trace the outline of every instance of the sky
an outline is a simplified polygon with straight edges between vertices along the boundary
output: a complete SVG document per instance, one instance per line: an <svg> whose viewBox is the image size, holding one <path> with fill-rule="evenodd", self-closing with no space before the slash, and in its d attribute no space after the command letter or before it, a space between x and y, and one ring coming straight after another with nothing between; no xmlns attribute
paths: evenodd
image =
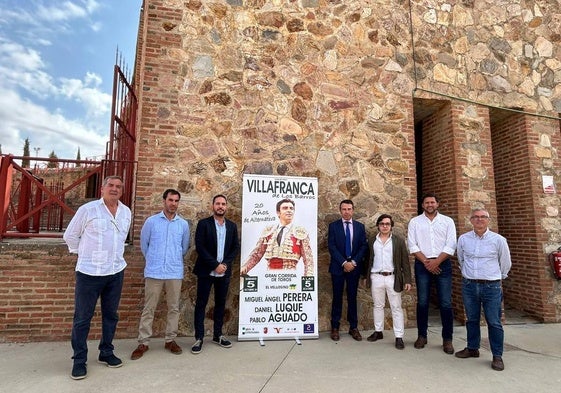
<svg viewBox="0 0 561 393"><path fill-rule="evenodd" d="M109 138L113 76L113 70L118 49L130 76L134 67L134 58L140 11L142 0L0 0L0 147L3 154L23 155L24 139L29 138L31 156L46 157L54 151L58 158L76 159L79 148L81 159L98 158L105 154L105 145Z"/></svg>

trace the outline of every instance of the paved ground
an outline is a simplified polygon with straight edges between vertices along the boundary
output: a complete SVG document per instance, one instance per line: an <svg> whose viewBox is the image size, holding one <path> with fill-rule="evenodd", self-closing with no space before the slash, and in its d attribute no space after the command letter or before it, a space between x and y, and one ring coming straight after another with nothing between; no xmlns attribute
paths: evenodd
<svg viewBox="0 0 561 393"><path fill-rule="evenodd" d="M180 337L177 341L184 349L183 355L173 355L163 349L163 339L153 339L149 351L139 360L131 361L129 357L136 346L136 340L119 340L115 342L116 354L124 360L124 367L112 370L96 362L97 342L91 342L87 378L76 382L69 377L72 362L69 342L14 344L0 344L0 392L58 392L158 392L227 392L231 393L317 392L432 392L441 391L489 393L494 392L558 392L561 385L561 324L524 324L505 326L505 371L497 372L490 368L491 355L485 338L479 359L458 359L441 351L440 328L430 328L428 346L421 350L414 349L412 344L416 337L416 330L407 329L405 339L406 349L400 352L393 347L394 339L392 332L386 331L384 340L374 343L353 341L347 334L342 334L340 343L331 342L327 333L322 333L319 340L305 340L299 345L293 341L266 341L263 347L257 342L233 342L233 348L223 349L206 339L202 354L192 355L189 350L194 340L190 337ZM454 345L457 351L465 347L465 328L459 325L455 330ZM364 338L372 332L363 332ZM481 331L486 338L486 328Z"/></svg>

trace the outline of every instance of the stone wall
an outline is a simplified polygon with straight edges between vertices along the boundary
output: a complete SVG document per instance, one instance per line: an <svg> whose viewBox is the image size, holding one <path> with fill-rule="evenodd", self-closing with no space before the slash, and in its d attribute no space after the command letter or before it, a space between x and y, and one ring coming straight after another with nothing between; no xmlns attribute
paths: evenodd
<svg viewBox="0 0 561 393"><path fill-rule="evenodd" d="M208 214L211 195L221 192L230 196L230 218L239 223L242 173L318 176L320 188L318 227L319 242L320 329L329 326L330 280L327 270L326 233L328 223L337 218L338 201L351 197L357 205L357 218L365 223L373 239L375 218L384 211L396 217L396 230L405 233L408 221L416 212L418 194L431 189L443 195L442 211L455 218L459 233L469 230L468 212L475 206L486 206L493 215L497 211L495 177L488 106L510 108L553 117L561 110L561 66L559 51L561 12L554 2L491 1L472 2L338 1L305 0L295 1L208 1L148 0L144 3L137 82L140 101L139 165L136 207L136 228L159 207L161 189L176 187L183 193L181 213L193 223ZM370 293L360 290L360 328L372 328ZM406 296L407 325L414 325L414 296ZM536 239L535 247L543 249L534 262L543 267L547 245ZM539 291L555 294L552 277ZM559 180L554 146L551 173ZM463 310L458 290L454 293L457 314ZM550 225L544 232L559 238L559 229ZM557 200L541 198L542 203L551 204L550 212L556 209ZM559 301L553 314L561 318ZM438 110L426 104L438 102ZM534 225L542 226L540 215ZM441 125L429 125L433 118ZM460 281L456 271L455 288Z"/></svg>

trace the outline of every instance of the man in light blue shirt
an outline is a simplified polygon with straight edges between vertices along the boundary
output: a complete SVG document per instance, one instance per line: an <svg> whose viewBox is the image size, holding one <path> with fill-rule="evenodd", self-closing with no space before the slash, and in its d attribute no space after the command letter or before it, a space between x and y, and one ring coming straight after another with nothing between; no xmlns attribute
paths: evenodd
<svg viewBox="0 0 561 393"><path fill-rule="evenodd" d="M163 211L148 218L145 222L141 231L141 249L146 261L144 273L145 281L145 303L139 326L138 346L131 355L132 360L139 359L149 348L149 342L152 335L152 327L154 316L162 290L165 289L167 305L168 309L164 348L177 355L182 353L182 348L174 341L177 336L179 319L179 305L182 283L184 275L184 256L189 248L190 232L188 223L177 212L181 194L173 189L167 189L163 194Z"/></svg>
<svg viewBox="0 0 561 393"><path fill-rule="evenodd" d="M493 357L491 366L494 370L501 371L505 368L502 358L504 337L504 332L501 321L503 295L501 281L506 278L511 267L511 261L509 249L506 239L502 236L488 229L489 219L489 214L485 209L477 208L472 211L470 219L474 229L460 236L458 240L457 253L462 275L462 294L466 315L467 347L454 355L459 358L479 357L479 350L481 337L480 328L480 315L482 306L488 328L489 343Z"/></svg>

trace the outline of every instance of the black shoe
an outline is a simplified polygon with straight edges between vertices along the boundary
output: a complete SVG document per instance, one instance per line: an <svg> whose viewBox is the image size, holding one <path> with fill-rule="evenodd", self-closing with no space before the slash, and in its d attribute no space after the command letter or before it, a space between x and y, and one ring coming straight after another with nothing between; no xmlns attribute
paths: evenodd
<svg viewBox="0 0 561 393"><path fill-rule="evenodd" d="M221 336L213 338L213 342L224 348L229 348L232 346L231 342L226 339L222 334Z"/></svg>
<svg viewBox="0 0 561 393"><path fill-rule="evenodd" d="M395 347L400 350L404 349L404 343L402 338L396 338L395 341Z"/></svg>
<svg viewBox="0 0 561 393"><path fill-rule="evenodd" d="M86 364L74 364L72 370L71 374L71 378L75 380L78 380L86 378L87 374L87 368Z"/></svg>
<svg viewBox="0 0 561 393"><path fill-rule="evenodd" d="M197 339L193 346L192 345L191 352L194 354L198 354L202 351L203 341L202 339Z"/></svg>
<svg viewBox="0 0 561 393"><path fill-rule="evenodd" d="M480 356L479 350L477 349L470 349L466 347L462 350L455 353L455 357L460 358L468 358L472 357L477 358Z"/></svg>
<svg viewBox="0 0 561 393"><path fill-rule="evenodd" d="M374 331L374 333L370 335L367 339L367 341L372 342L374 342L380 339L383 339L383 332Z"/></svg>
<svg viewBox="0 0 561 393"><path fill-rule="evenodd" d="M114 354L103 356L100 354L98 358L98 363L105 364L109 367L112 368L117 368L122 366L122 360L117 357Z"/></svg>

